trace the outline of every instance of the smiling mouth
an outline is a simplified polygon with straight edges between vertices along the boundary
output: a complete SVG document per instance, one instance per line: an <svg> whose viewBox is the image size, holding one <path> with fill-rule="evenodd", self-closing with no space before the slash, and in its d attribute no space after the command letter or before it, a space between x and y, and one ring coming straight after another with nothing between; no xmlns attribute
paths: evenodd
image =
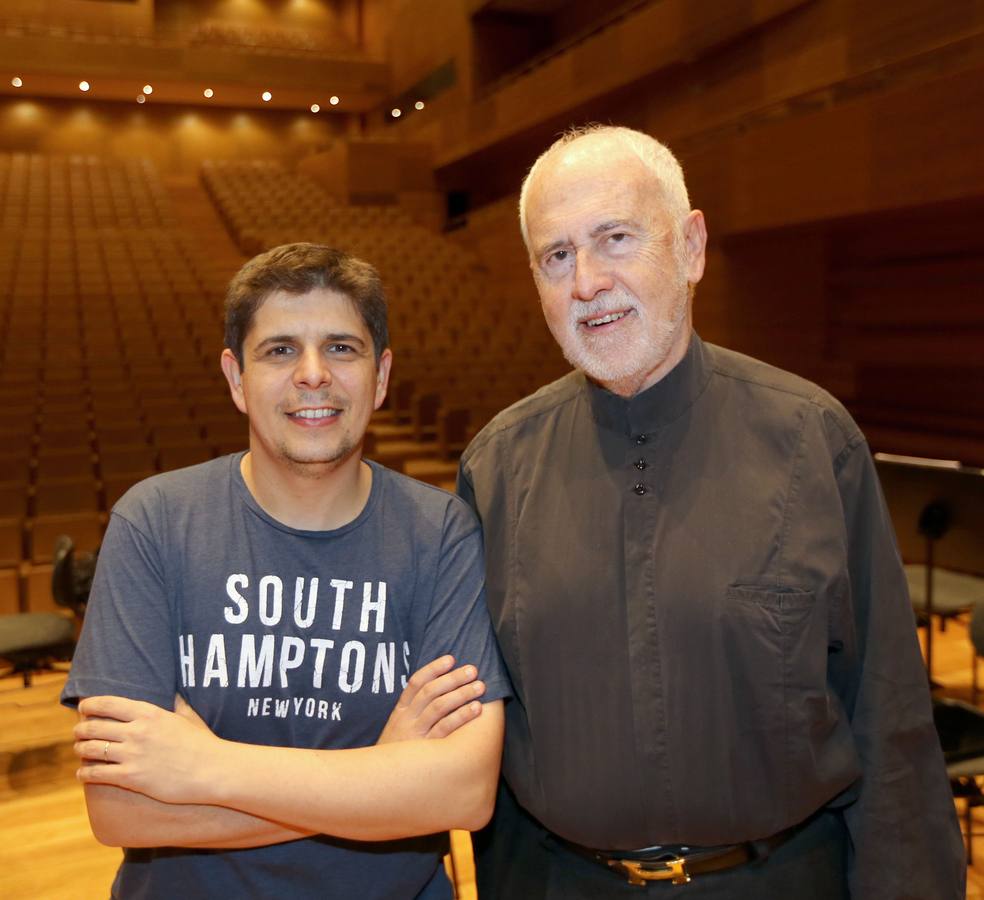
<svg viewBox="0 0 984 900"><path fill-rule="evenodd" d="M620 320L627 316L631 310L624 310L608 313L599 317L582 320L580 324L588 328L597 328Z"/></svg>
<svg viewBox="0 0 984 900"><path fill-rule="evenodd" d="M288 417L301 420L312 421L320 420L338 416L342 411L337 408L319 408L315 409L303 409L288 413Z"/></svg>

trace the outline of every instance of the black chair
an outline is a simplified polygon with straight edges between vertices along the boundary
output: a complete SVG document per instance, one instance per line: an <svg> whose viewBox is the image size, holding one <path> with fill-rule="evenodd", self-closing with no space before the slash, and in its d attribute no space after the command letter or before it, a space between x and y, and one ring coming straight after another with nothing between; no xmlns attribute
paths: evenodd
<svg viewBox="0 0 984 900"><path fill-rule="evenodd" d="M20 613L0 616L0 657L12 664L14 672L22 675L24 686L30 687L33 673L50 666L52 662L70 660L74 651L78 623L83 619L95 567L96 552L83 554L76 561L72 539L62 535L56 540L52 576L52 593L56 603L72 612L72 617L53 612Z"/></svg>

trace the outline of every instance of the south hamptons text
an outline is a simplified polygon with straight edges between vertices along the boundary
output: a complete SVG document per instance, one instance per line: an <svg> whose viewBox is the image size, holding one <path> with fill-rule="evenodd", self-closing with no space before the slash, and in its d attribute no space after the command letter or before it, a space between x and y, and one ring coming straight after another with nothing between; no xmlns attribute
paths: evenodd
<svg viewBox="0 0 984 900"><path fill-rule="evenodd" d="M392 694L406 686L410 672L411 648L407 641L372 639L371 635L386 634L387 582L364 582L356 593L354 581L331 579L328 583L329 591L319 617L319 578L295 578L293 602L285 605L284 581L276 575L265 575L258 582L253 594L248 576L234 573L225 580L228 601L223 610L226 631L207 634L186 632L178 635L178 654L182 685L186 688L206 687L270 688L275 680L281 689L304 687L331 690L334 685L344 694L363 692ZM325 620L324 612L330 612L330 621L319 621L318 636L302 637L292 634L267 631L281 627L284 632L312 629L317 619ZM265 627L263 633L243 632L227 627L247 625L252 621ZM323 636L327 625L334 636Z"/></svg>

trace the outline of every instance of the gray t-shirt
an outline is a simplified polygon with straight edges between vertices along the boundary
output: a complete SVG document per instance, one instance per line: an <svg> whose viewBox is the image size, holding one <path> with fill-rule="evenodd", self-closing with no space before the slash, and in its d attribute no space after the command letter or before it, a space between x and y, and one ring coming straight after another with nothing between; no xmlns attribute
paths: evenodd
<svg viewBox="0 0 984 900"><path fill-rule="evenodd" d="M72 706L81 697L113 693L170 707L179 691L218 736L256 744L311 748L346 748L373 745L408 678L417 668L445 653L477 666L487 688L484 701L509 697L510 690L493 637L484 598L481 537L475 517L457 497L372 464L373 486L364 510L347 526L328 532L301 531L276 522L259 507L242 481L239 454L152 478L134 487L115 506L102 548L83 631L62 700ZM439 865L444 836L383 843L350 842L323 836L270 847L214 851L178 849L127 850L113 896L160 898L184 897L399 898L450 896Z"/></svg>

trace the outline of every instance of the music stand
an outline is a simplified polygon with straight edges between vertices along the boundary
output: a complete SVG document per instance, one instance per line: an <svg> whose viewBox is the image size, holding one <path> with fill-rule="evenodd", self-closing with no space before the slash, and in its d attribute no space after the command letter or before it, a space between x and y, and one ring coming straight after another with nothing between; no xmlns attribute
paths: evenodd
<svg viewBox="0 0 984 900"><path fill-rule="evenodd" d="M932 683L933 615L940 617L942 623L949 617L970 609L978 601L984 602L984 513L984 470L951 461L877 453L875 460L884 495L894 524L914 606L926 619L926 668Z"/></svg>

